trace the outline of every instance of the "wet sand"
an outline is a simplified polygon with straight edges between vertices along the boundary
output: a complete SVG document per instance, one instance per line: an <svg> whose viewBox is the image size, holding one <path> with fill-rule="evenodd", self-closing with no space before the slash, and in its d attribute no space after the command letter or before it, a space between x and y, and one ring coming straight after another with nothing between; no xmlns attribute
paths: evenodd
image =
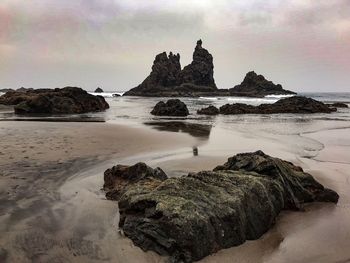
<svg viewBox="0 0 350 263"><path fill-rule="evenodd" d="M252 130L245 132L214 127L206 138L193 137L193 133L183 133L159 131L144 127L135 128L105 123L68 123L2 122L0 128L1 146L0 172L1 176L0 217L0 260L6 258L10 262L165 262L163 258L152 252L144 252L119 233L117 227L119 218L116 202L105 200L104 194L100 189L103 183L103 171L117 163L132 164L138 161L143 161L152 166L160 166L172 177L192 171L211 169L236 153L261 149L267 153L296 163L312 174L324 185L337 191L340 196L339 204L312 204L307 206L305 212L283 212L279 217L275 226L259 240L249 241L240 246L223 250L202 260L206 263L219 262L348 262L350 258L349 244L350 232L350 199L349 182L350 160L348 155L350 144L350 129L337 129L297 135L280 135L256 133ZM198 157L193 154L193 146L198 148ZM314 146L310 151L310 145Z"/></svg>

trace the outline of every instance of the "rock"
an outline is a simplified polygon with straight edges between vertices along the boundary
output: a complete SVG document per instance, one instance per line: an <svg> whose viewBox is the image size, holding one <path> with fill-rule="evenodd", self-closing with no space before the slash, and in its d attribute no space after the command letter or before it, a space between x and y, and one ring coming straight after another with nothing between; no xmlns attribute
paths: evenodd
<svg viewBox="0 0 350 263"><path fill-rule="evenodd" d="M219 109L214 106L211 105L209 106L208 107L197 110L197 114L208 115L215 115L219 114Z"/></svg>
<svg viewBox="0 0 350 263"><path fill-rule="evenodd" d="M230 96L234 96L257 97L264 97L267 95L291 95L297 93L288 90L284 90L280 84L275 84L271 81L266 80L264 76L257 74L253 71L247 73L243 81L238 85L233 88L229 89Z"/></svg>
<svg viewBox="0 0 350 263"><path fill-rule="evenodd" d="M180 55L171 53L170 51L169 56L164 52L157 55L153 63L152 70L150 74L141 84L125 93L124 96L144 96L163 97L186 96L198 96L208 94L217 95L223 93L216 88L216 87L213 75L213 57L207 50L202 47L202 41L198 40L193 55L193 61L181 71L180 59ZM228 94L228 90L224 91Z"/></svg>
<svg viewBox="0 0 350 263"><path fill-rule="evenodd" d="M128 189L131 186L135 183L137 183L142 180L143 182L147 182L149 184L157 184L167 178L166 174L159 168L153 169L145 164L140 162L132 166L118 165L106 170L104 174L104 185L103 187L106 192L107 199L118 200Z"/></svg>
<svg viewBox="0 0 350 263"><path fill-rule="evenodd" d="M112 96L113 97L120 97L121 95L117 93L113 93Z"/></svg>
<svg viewBox="0 0 350 263"><path fill-rule="evenodd" d="M16 105L14 108L16 114L30 114L34 113L47 114L69 114L102 111L110 107L102 96L94 96L88 93L83 89L75 87L66 87L61 89L47 89L27 90L22 92L14 91L8 92L4 95L0 97L0 104L11 105Z"/></svg>
<svg viewBox="0 0 350 263"><path fill-rule="evenodd" d="M103 89L102 89L99 87L93 92L98 93L103 93L104 92Z"/></svg>
<svg viewBox="0 0 350 263"><path fill-rule="evenodd" d="M202 41L198 39L193 55L193 61L182 70L179 75L180 83L184 84L188 83L200 86L204 86L211 87L215 90L217 89L213 75L214 73L213 57L207 50L202 47Z"/></svg>
<svg viewBox="0 0 350 263"><path fill-rule="evenodd" d="M248 240L258 239L274 224L277 216L284 209L300 210L304 203L317 201L337 203L339 196L334 191L325 188L310 175L304 172L301 168L280 159L271 157L259 151L252 153L239 154L228 159L227 163L214 169L214 171L204 171L196 173L191 173L186 176L167 178L162 171L160 177L156 171L143 164L142 169L138 169L122 166L122 172L112 172L108 169L105 174L105 186L109 192L115 190L117 194L108 196L108 198L118 200L120 219L119 226L123 231L134 243L145 251L151 250L163 255L170 256L173 262L191 262L199 260L221 249L239 245ZM114 170L121 171L120 167Z"/></svg>
<svg viewBox="0 0 350 263"><path fill-rule="evenodd" d="M323 103L310 98L299 96L292 96L294 97L285 98L278 101L272 104L262 104L258 106L254 106L240 103L230 104L223 105L220 109L220 114L230 115L237 114L265 114L288 113L297 113L301 114L316 113L329 113L335 110L330 108Z"/></svg>
<svg viewBox="0 0 350 263"><path fill-rule="evenodd" d="M184 103L178 99L170 99L165 103L162 101L158 102L155 106L151 112L152 115L163 116L185 116L189 115L189 112L185 103Z"/></svg>
<svg viewBox="0 0 350 263"><path fill-rule="evenodd" d="M348 108L348 105L345 103L335 102L337 103L327 104L325 104L329 107L340 108Z"/></svg>

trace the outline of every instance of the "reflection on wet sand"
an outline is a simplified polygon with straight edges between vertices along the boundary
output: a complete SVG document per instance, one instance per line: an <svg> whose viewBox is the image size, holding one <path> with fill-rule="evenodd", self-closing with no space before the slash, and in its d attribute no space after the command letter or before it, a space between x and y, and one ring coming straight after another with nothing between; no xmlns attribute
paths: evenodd
<svg viewBox="0 0 350 263"><path fill-rule="evenodd" d="M179 121L167 121L165 122L146 122L143 124L150 126L151 126L156 129L162 131L181 132L186 133L194 137L208 140L212 127L212 125L203 124L191 123ZM198 149L197 152L198 154Z"/></svg>

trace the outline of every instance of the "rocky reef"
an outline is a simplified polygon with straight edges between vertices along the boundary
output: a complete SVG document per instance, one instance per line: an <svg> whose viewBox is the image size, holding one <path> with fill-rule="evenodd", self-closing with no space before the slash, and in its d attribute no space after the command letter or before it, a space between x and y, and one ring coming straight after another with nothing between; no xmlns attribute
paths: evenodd
<svg viewBox="0 0 350 263"><path fill-rule="evenodd" d="M325 104L319 101L309 98L301 96L292 96L294 97L285 98L278 101L272 104L262 104L258 106L254 106L240 103L228 104L224 105L219 109L220 113L225 115L242 114L264 114L287 113L305 114L314 113L330 113L337 109L334 109L329 107Z"/></svg>
<svg viewBox="0 0 350 263"><path fill-rule="evenodd" d="M187 107L185 103L178 99L171 99L166 102L161 101L156 104L151 112L152 115L161 116L188 116L189 112Z"/></svg>
<svg viewBox="0 0 350 263"><path fill-rule="evenodd" d="M252 153L238 154L228 159L227 163L217 167L212 171L204 171L177 177L168 178L160 168L153 169L142 163L131 166L123 166L119 165L107 170L104 175L105 181L104 188L107 192L106 197L118 201L120 217L119 227L123 230L124 234L132 240L134 244L146 251L151 250L161 255L169 256L173 262L191 262L199 260L221 249L239 245L248 240L258 239L274 224L277 216L283 209L294 210L300 210L306 202L330 202L337 203L339 197L337 193L329 189L325 188L310 175L291 163L267 155L260 151Z"/></svg>
<svg viewBox="0 0 350 263"><path fill-rule="evenodd" d="M0 104L9 105L15 105L14 109L16 114L66 114L81 113L101 111L108 109L109 105L102 96L94 96L88 93L83 89L75 87L67 87L60 89L59 88L53 89L33 89L21 91L10 91L0 97Z"/></svg>
<svg viewBox="0 0 350 263"><path fill-rule="evenodd" d="M280 84L275 84L271 81L266 80L264 76L256 74L254 71L249 71L246 75L243 81L238 85L230 89L229 88L229 92L230 96L234 96L257 97L264 97L268 95L291 95L296 93L288 90L284 90Z"/></svg>
<svg viewBox="0 0 350 263"><path fill-rule="evenodd" d="M169 56L164 52L157 55L153 63L152 70L150 74L141 84L125 93L124 96L149 96L156 97L191 96L199 96L202 94L218 94L221 92L217 89L213 75L214 73L213 57L207 50L202 47L202 41L198 39L193 55L193 61L188 65L181 69L180 59L180 55L171 53L170 51Z"/></svg>

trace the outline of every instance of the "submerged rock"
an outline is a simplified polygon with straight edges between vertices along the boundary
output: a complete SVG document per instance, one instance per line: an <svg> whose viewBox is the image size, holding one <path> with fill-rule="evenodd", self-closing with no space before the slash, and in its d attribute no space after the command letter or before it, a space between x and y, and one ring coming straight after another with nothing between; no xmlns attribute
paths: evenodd
<svg viewBox="0 0 350 263"><path fill-rule="evenodd" d="M338 195L334 191L325 188L310 175L304 172L301 168L280 159L271 157L260 151L252 153L239 154L230 158L227 163L214 169L214 171L204 171L197 173L191 173L186 176L167 178L163 172L146 166L142 164L142 169L132 167L118 166L106 171L105 176L105 187L108 191L107 198L118 200L120 216L119 226L123 231L134 243L145 251L151 250L163 255L170 256L174 262L191 262L196 261L221 249L239 245L248 240L258 239L262 235L272 226L281 210L286 209L299 210L304 203L316 201L329 202L338 202ZM118 194L109 194L114 191Z"/></svg>
<svg viewBox="0 0 350 263"><path fill-rule="evenodd" d="M98 93L103 93L104 92L103 89L102 89L99 87L93 92Z"/></svg>
<svg viewBox="0 0 350 263"><path fill-rule="evenodd" d="M187 107L185 103L184 103L178 99L171 99L166 102L166 103L162 101L158 102L155 106L151 112L152 115L163 116L185 116L189 115L189 112Z"/></svg>
<svg viewBox="0 0 350 263"><path fill-rule="evenodd" d="M299 113L303 114L314 113L330 113L334 111L334 109L330 108L325 104L319 101L310 98L299 96L292 96L294 97L285 98L278 101L272 104L262 104L258 106L254 106L240 103L230 104L223 105L220 109L220 114L230 115L239 114L264 114L287 113Z"/></svg>
<svg viewBox="0 0 350 263"><path fill-rule="evenodd" d="M257 74L253 71L247 73L244 79L241 84L236 86L228 90L231 96L235 96L256 97L264 97L268 95L291 95L296 93L288 90L284 90L280 84L275 84L271 81L266 80L264 76Z"/></svg>
<svg viewBox="0 0 350 263"><path fill-rule="evenodd" d="M141 84L125 93L124 96L152 96L157 97L192 96L199 96L205 94L221 94L217 87L216 87L213 75L213 57L207 50L202 47L202 41L198 40L193 55L193 61L182 70L181 71L180 59L180 55L170 52L168 56L165 51L157 55L153 63L152 70L150 74Z"/></svg>
<svg viewBox="0 0 350 263"><path fill-rule="evenodd" d="M4 95L0 97L0 104L11 105L16 105L14 108L16 114L29 114L33 113L44 114L69 114L102 111L110 107L103 97L99 96L94 96L88 93L83 89L75 87L64 87L66 88L28 90L19 92L15 91L8 92Z"/></svg>
<svg viewBox="0 0 350 263"><path fill-rule="evenodd" d="M209 106L208 107L197 110L197 114L206 115L215 115L219 114L219 109L214 106L211 105Z"/></svg>

